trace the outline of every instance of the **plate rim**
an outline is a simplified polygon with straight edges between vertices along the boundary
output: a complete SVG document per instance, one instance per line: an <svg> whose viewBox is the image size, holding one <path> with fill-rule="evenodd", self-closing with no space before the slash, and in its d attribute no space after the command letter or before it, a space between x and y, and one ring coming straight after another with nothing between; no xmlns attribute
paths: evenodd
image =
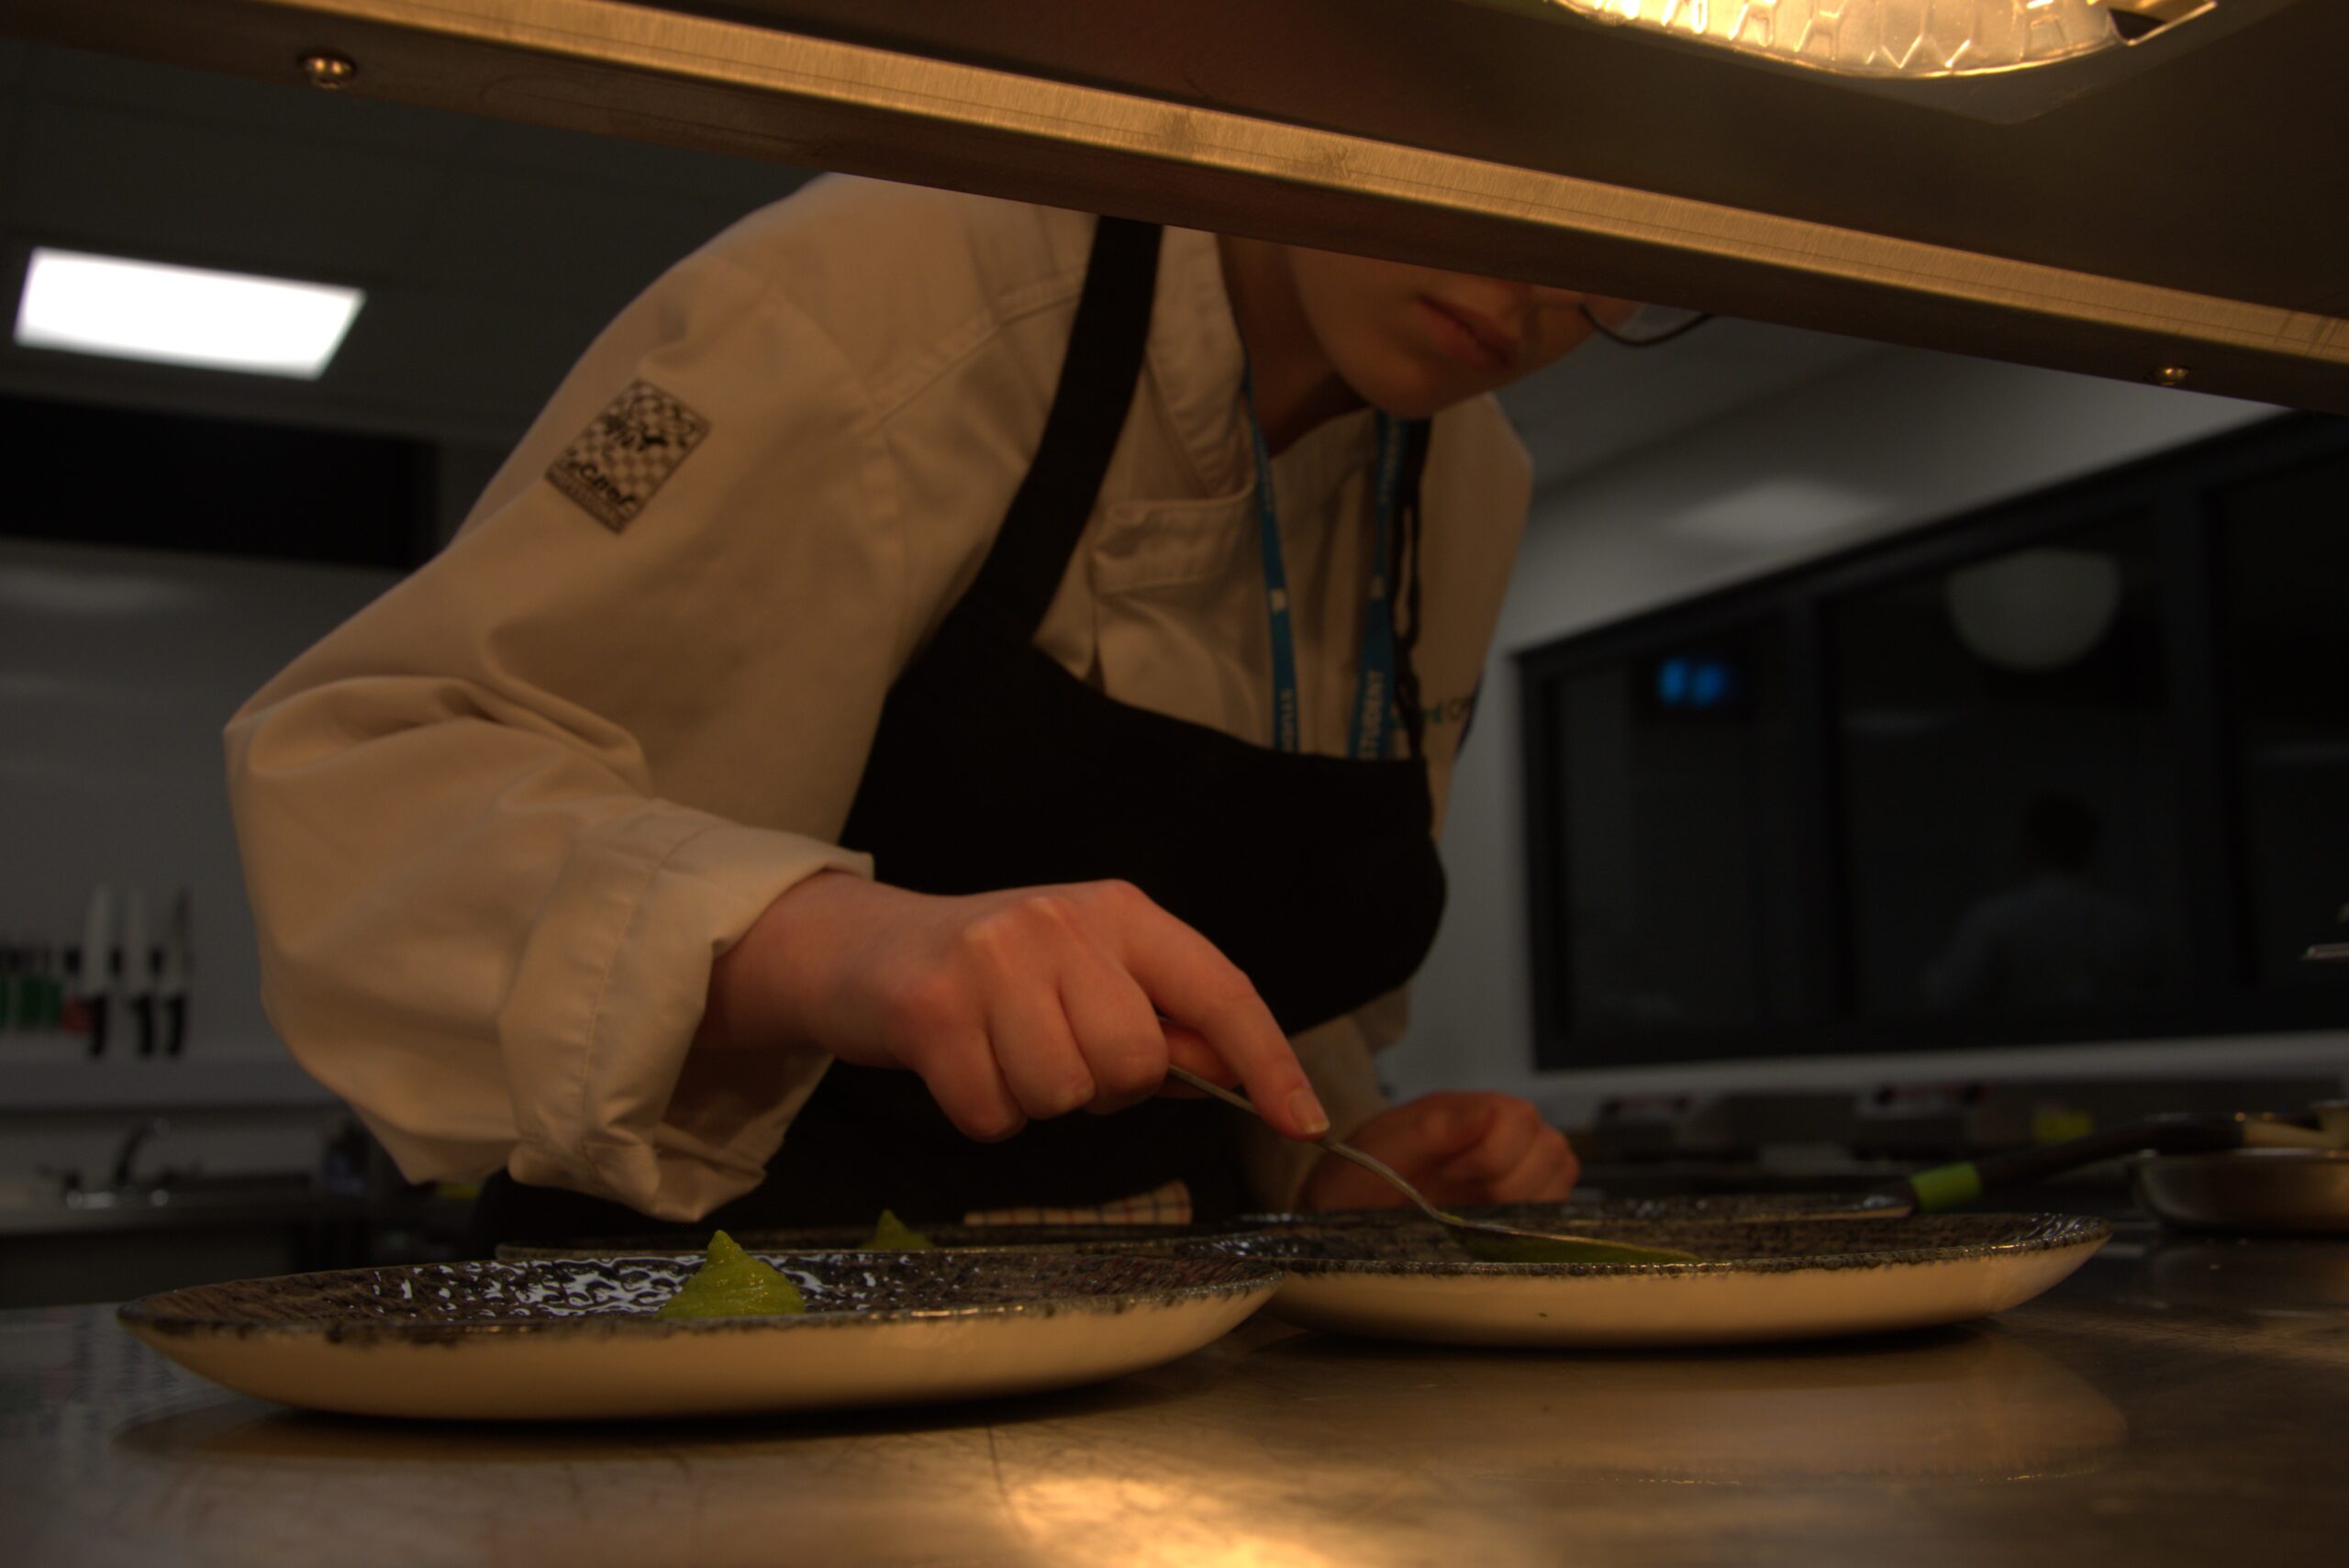
<svg viewBox="0 0 2349 1568"><path fill-rule="evenodd" d="M668 1338L733 1332L807 1331L897 1324L1033 1318L1065 1310L1114 1314L1145 1307L1187 1305L1277 1290L1289 1272L1285 1262L1231 1251L1182 1257L1118 1256L1116 1262L1151 1266L1218 1262L1241 1271L1228 1280L956 1306L838 1310L731 1317L660 1318L650 1313L618 1311L546 1317L494 1318L458 1321L421 1318L258 1318L159 1311L158 1303L188 1292L447 1268L449 1263L388 1264L232 1280L151 1294L117 1306L114 1317L128 1329L171 1336L285 1334L322 1338L337 1344L365 1340L440 1344L461 1339L520 1339L616 1335L636 1338ZM833 1251L754 1253L766 1261L909 1255ZM678 1255L568 1260L599 1265L643 1262L674 1266ZM455 1262L504 1269L529 1269L567 1260L520 1261L460 1260ZM1050 1253L1056 1262L1081 1254Z"/></svg>
<svg viewBox="0 0 2349 1568"><path fill-rule="evenodd" d="M2305 1165L2326 1165L2349 1162L2349 1149L2284 1147L2249 1147L2237 1149L2176 1153L2142 1153L2129 1161L2132 1169L2160 1163L2174 1165L2190 1164L2201 1168L2242 1168L2250 1162L2262 1168Z"/></svg>
<svg viewBox="0 0 2349 1568"><path fill-rule="evenodd" d="M1173 1251L1255 1234L1257 1227L1237 1223L1197 1222L1071 1223L1070 1231L1116 1231L1121 1234L1041 1238L1052 1224L1003 1226L1025 1233L1019 1240L956 1240L935 1243L935 1250L967 1255L1098 1252L1103 1255L1186 1255ZM685 1231L674 1246L601 1244L590 1238L575 1239L575 1243L499 1242L490 1261L511 1262L663 1258L705 1253L706 1245L693 1243ZM745 1236L829 1230L871 1234L868 1227L742 1227L736 1238L753 1257L848 1253L886 1255L933 1249L865 1246L861 1244L775 1246L741 1239ZM926 1223L914 1229L924 1233L977 1234L993 1227ZM649 1243L651 1238L640 1234L628 1240Z"/></svg>
<svg viewBox="0 0 2349 1568"><path fill-rule="evenodd" d="M1696 1277L1825 1272L1887 1266L1918 1266L2103 1245L2116 1233L2111 1221L2092 1216L1984 1213L1982 1218L2010 1218L2047 1229L2047 1234L2026 1234L2001 1240L1875 1251L1793 1254L1776 1258L1702 1259L1683 1262L1505 1262L1461 1260L1281 1257L1282 1266L1292 1274L1356 1273L1395 1276L1497 1278L1603 1277ZM1818 1223L1808 1218L1776 1222L1792 1225ZM1885 1224L1885 1218L1866 1218L1863 1223ZM1826 1222L1842 1223L1842 1217L1831 1217Z"/></svg>

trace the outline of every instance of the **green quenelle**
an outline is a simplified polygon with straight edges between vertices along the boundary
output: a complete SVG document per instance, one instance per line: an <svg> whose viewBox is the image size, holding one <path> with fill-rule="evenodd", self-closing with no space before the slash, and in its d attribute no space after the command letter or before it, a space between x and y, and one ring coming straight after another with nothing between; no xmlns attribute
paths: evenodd
<svg viewBox="0 0 2349 1568"><path fill-rule="evenodd" d="M907 1226L889 1209L884 1208L872 1236L862 1244L862 1250L917 1251L938 1249L938 1244L924 1234Z"/></svg>
<svg viewBox="0 0 2349 1568"><path fill-rule="evenodd" d="M807 1309L798 1288L771 1266L751 1256L721 1229L714 1234L702 1265L654 1315L665 1318L707 1318L801 1314Z"/></svg>

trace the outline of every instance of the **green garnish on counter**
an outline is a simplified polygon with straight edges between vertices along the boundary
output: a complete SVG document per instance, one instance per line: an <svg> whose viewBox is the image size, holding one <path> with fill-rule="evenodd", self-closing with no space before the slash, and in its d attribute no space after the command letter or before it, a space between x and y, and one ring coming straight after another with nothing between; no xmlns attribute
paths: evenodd
<svg viewBox="0 0 2349 1568"><path fill-rule="evenodd" d="M938 1244L920 1232L907 1226L889 1209L885 1208L880 1216L873 1235L862 1244L861 1250L884 1250L897 1251L937 1250Z"/></svg>
<svg viewBox="0 0 2349 1568"><path fill-rule="evenodd" d="M807 1309L798 1288L770 1265L751 1256L722 1230L715 1232L702 1265L654 1315L665 1318L704 1318L801 1314Z"/></svg>

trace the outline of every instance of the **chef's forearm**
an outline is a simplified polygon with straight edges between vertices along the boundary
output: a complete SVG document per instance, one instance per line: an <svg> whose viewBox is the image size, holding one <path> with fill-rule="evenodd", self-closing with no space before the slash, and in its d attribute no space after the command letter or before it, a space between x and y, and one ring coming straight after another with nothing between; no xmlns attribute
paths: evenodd
<svg viewBox="0 0 2349 1568"><path fill-rule="evenodd" d="M841 905L874 884L845 871L822 870L785 890L711 965L705 1012L695 1040L696 1049L723 1052L760 1048L785 1049L815 1043L804 999L818 983L813 973L818 952L835 935Z"/></svg>

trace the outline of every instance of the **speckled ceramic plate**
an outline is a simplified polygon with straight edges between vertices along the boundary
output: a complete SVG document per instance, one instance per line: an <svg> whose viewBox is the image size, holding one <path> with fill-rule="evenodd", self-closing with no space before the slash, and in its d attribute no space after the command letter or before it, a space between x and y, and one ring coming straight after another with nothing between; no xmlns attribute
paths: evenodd
<svg viewBox="0 0 2349 1568"><path fill-rule="evenodd" d="M1218 1338L1268 1300L1282 1277L1277 1262L1236 1257L1158 1258L932 1252L771 1255L807 1300L807 1315L705 1320L658 1319L651 1316L697 1264L687 1257L472 1263L366 1269L239 1282L165 1293L123 1307L117 1316L135 1335L184 1366L234 1391L305 1408L372 1415L477 1420L674 1417L948 1400L1069 1386L1113 1377L1177 1358Z"/></svg>
<svg viewBox="0 0 2349 1568"><path fill-rule="evenodd" d="M1499 1264L1475 1262L1439 1229L1421 1224L1292 1230L1225 1243L1237 1254L1277 1257L1289 1272L1271 1311L1303 1327L1386 1338L1462 1344L1575 1347L1694 1346L1869 1334L1957 1323L2008 1309L2035 1296L2074 1272L2111 1235L2102 1220L2047 1216L1957 1215L1914 1218L1587 1221L1585 1234L1692 1251L1702 1262L1662 1264Z"/></svg>
<svg viewBox="0 0 2349 1568"><path fill-rule="evenodd" d="M1230 1236L1247 1228L1242 1226L1090 1223L975 1225L945 1222L914 1227L942 1248L962 1251L1067 1251L1166 1253L1186 1247L1188 1243ZM590 1238L557 1244L501 1244L496 1257L511 1262L615 1257L661 1257L681 1252L699 1253L709 1234L706 1227L699 1231L676 1231L607 1238ZM855 1251L872 1232L873 1226L779 1229L729 1229L729 1234L746 1249L758 1253Z"/></svg>
<svg viewBox="0 0 2349 1568"><path fill-rule="evenodd" d="M1914 1212L1914 1202L1886 1193L1812 1193L1699 1195L1582 1200L1561 1204L1521 1204L1459 1207L1454 1212L1468 1218L1582 1233L1595 1223L1685 1221L1753 1223L1801 1219L1867 1219L1904 1218ZM1288 1230L1301 1226L1320 1229L1362 1226L1386 1228L1425 1226L1424 1216L1406 1206L1371 1209L1249 1215L1233 1223L1239 1230Z"/></svg>

